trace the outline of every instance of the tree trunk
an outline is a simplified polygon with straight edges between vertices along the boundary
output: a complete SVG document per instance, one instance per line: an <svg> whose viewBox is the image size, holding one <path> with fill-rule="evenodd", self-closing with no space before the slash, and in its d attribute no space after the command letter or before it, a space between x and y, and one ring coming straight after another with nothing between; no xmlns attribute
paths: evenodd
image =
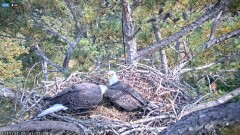
<svg viewBox="0 0 240 135"><path fill-rule="evenodd" d="M137 63L137 61L133 61L133 59L135 56L137 52L137 45L136 41L135 32L134 26L132 22L132 9L130 7L129 0L123 0L121 1L122 5L122 11L123 27L123 31L124 41L123 41L127 46L127 64L132 64Z"/></svg>
<svg viewBox="0 0 240 135"><path fill-rule="evenodd" d="M235 102L237 103L228 103L217 106L210 108L198 111L185 116L182 119L163 131L158 134L161 135L174 135L172 134L181 135L189 135L201 133L210 131L212 129L216 129L220 127L233 125L234 124L240 123L240 102Z"/></svg>
<svg viewBox="0 0 240 135"><path fill-rule="evenodd" d="M68 67L69 62L74 50L74 48L72 48L71 45L66 55L65 56L64 61L62 67L67 69Z"/></svg>

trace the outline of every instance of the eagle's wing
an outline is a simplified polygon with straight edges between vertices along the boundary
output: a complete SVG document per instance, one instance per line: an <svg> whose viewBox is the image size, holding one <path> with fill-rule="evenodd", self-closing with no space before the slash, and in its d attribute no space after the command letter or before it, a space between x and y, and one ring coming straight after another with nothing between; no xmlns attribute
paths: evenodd
<svg viewBox="0 0 240 135"><path fill-rule="evenodd" d="M98 85L90 83L79 83L81 84L76 84L72 85L72 88L77 90L80 91L84 92L87 91L85 92L92 91L93 91L97 89L101 89L100 88Z"/></svg>
<svg viewBox="0 0 240 135"><path fill-rule="evenodd" d="M141 103L136 99L132 97L132 96L128 94L129 95L124 95L120 97L115 101L117 105L121 106L123 108L128 111L131 111L136 109L140 107L142 107Z"/></svg>
<svg viewBox="0 0 240 135"><path fill-rule="evenodd" d="M89 108L98 104L101 102L103 97L102 96L101 91L92 91L90 92L85 93L77 92L70 93L67 95L61 100L60 101L61 104L70 108Z"/></svg>
<svg viewBox="0 0 240 135"><path fill-rule="evenodd" d="M93 84L89 83L81 83L77 84L74 84L70 87L62 91L55 95L51 98L49 99L57 98L67 94L68 93L72 93L77 91L82 93L86 93L86 94L90 92L90 94L93 90L100 89L98 85Z"/></svg>
<svg viewBox="0 0 240 135"><path fill-rule="evenodd" d="M127 89L127 93L128 91L132 96L143 104L143 105L147 105L147 100L144 98L143 98L141 94L132 88L130 87L131 88Z"/></svg>
<svg viewBox="0 0 240 135"><path fill-rule="evenodd" d="M82 83L78 84L74 84L70 87L66 89L54 96L48 100L50 105L53 104L59 103L64 105L65 106L71 108L88 108L91 106L98 104L102 99L101 91L98 85L93 84L89 83Z"/></svg>
<svg viewBox="0 0 240 135"><path fill-rule="evenodd" d="M47 100L51 100L57 98L58 98L68 93L71 93L79 90L75 89L72 89L74 88L70 87L68 88L67 88L64 90L58 93L52 97Z"/></svg>
<svg viewBox="0 0 240 135"><path fill-rule="evenodd" d="M116 88L114 89L117 89L121 91L123 91L129 94L134 98L144 105L147 105L147 103L146 99L143 98L140 93L135 90L132 88L127 84L120 81L118 82L117 83L112 85L114 87ZM111 90L111 85L110 88Z"/></svg>

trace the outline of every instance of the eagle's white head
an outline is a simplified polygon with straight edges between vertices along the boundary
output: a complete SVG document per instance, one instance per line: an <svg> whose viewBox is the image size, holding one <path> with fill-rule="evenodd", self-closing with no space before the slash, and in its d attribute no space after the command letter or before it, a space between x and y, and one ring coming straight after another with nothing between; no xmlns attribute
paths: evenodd
<svg viewBox="0 0 240 135"><path fill-rule="evenodd" d="M108 90L107 86L103 85L97 85L100 87L102 95Z"/></svg>
<svg viewBox="0 0 240 135"><path fill-rule="evenodd" d="M107 77L109 81L109 85L113 85L115 83L119 81L118 76L117 78L116 72L112 71L110 71L107 73Z"/></svg>

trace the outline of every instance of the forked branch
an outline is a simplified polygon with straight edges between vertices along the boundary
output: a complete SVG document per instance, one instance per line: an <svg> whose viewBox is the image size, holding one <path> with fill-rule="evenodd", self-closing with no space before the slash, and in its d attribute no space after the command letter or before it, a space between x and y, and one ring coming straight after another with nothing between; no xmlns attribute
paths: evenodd
<svg viewBox="0 0 240 135"><path fill-rule="evenodd" d="M74 132L78 134L83 134L83 131L75 124L66 122L58 121L29 121L22 123L13 125L9 125L4 127L0 127L0 131L2 132L7 131L43 131L48 129L65 130Z"/></svg>

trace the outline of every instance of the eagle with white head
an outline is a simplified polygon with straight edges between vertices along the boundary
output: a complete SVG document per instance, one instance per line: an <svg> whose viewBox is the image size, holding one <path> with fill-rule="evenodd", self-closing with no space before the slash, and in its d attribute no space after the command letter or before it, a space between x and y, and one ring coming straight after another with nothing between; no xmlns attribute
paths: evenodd
<svg viewBox="0 0 240 135"><path fill-rule="evenodd" d="M116 72L112 71L108 71L107 75L109 82L108 89L106 93L106 95L110 100L111 102L120 107L128 111L132 111L134 110L143 108L147 106L148 102L148 101L141 96L141 94L127 84L123 82L119 81L118 76L117 78Z"/></svg>
<svg viewBox="0 0 240 135"><path fill-rule="evenodd" d="M107 87L104 85L98 85L90 83L82 83L78 84L74 84L70 87L66 89L52 97L46 99L48 103L51 107L41 112L37 117L45 116L45 115L62 110L73 109L88 109L99 104L102 100L103 98L103 94L107 91Z"/></svg>

